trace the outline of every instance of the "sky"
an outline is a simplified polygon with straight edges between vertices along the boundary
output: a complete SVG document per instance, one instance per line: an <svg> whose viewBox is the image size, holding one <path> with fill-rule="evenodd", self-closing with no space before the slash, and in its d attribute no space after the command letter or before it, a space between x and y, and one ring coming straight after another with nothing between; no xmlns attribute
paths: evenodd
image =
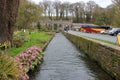
<svg viewBox="0 0 120 80"><path fill-rule="evenodd" d="M92 0L93 1L94 1L102 7L105 8L109 5L113 3L112 2L111 0ZM63 2L67 2L65 1L73 3L81 1L84 1L85 3L91 0L60 0L59 1ZM44 1L42 0L29 0L35 2L37 5L40 1ZM53 1L55 0L50 0Z"/></svg>

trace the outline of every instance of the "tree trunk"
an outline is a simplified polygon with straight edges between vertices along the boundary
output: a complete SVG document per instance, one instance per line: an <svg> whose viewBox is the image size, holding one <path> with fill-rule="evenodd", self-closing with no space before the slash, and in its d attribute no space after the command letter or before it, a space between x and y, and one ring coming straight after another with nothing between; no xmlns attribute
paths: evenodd
<svg viewBox="0 0 120 80"><path fill-rule="evenodd" d="M2 43L6 41L8 41L12 44L13 35L14 25L16 21L17 13L19 5L19 0L0 0L0 43Z"/></svg>

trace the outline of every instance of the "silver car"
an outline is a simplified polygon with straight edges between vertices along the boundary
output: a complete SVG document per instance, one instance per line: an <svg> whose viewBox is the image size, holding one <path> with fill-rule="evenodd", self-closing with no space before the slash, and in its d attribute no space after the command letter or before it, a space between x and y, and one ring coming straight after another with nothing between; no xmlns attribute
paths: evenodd
<svg viewBox="0 0 120 80"><path fill-rule="evenodd" d="M114 29L110 30L108 34L112 36L114 36L118 34L119 32L120 34L120 28L112 28Z"/></svg>

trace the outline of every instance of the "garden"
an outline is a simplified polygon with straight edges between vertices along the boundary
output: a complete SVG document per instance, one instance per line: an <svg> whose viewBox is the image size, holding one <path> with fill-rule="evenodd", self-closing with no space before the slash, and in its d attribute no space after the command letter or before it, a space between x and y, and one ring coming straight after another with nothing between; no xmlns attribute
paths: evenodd
<svg viewBox="0 0 120 80"><path fill-rule="evenodd" d="M54 34L54 33L49 32L31 31L33 32L25 31L16 31L13 36L13 46L12 48L8 48L4 50L1 47L0 54L1 52L0 57L0 80L28 80L29 78L28 74L29 70L34 70L34 67L38 65L40 65L43 60L44 52L43 54L43 49L44 49L46 44L51 40ZM7 44L6 45L7 47Z"/></svg>

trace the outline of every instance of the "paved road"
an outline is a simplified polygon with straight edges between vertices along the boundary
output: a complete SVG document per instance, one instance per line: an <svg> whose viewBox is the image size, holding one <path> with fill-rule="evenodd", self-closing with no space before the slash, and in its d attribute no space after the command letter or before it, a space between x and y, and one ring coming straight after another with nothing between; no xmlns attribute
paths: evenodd
<svg viewBox="0 0 120 80"><path fill-rule="evenodd" d="M45 53L44 60L44 61L39 70L37 70L36 76L33 76L35 77L30 79L32 80L113 80L110 76L103 71L100 67L95 64L97 63L92 62L88 57L81 52L68 40L60 33L57 33L53 39L48 46L44 53Z"/></svg>
<svg viewBox="0 0 120 80"><path fill-rule="evenodd" d="M106 35L102 34L89 33L84 33L70 30L68 32L72 34L84 36L98 39L105 40L111 42L117 43L117 37L115 36Z"/></svg>

